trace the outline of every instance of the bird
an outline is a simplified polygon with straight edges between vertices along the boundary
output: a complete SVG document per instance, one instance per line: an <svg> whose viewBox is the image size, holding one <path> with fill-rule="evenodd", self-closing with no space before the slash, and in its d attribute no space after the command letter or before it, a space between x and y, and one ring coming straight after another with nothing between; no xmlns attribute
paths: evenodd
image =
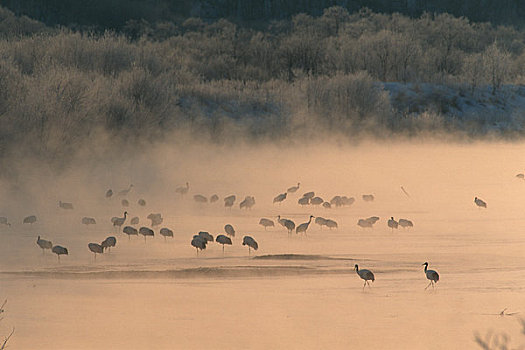
<svg viewBox="0 0 525 350"><path fill-rule="evenodd" d="M297 226L296 230L296 234L303 233L305 234L306 237L306 232L310 223L311 223L312 218L314 218L314 216L312 215L310 215L309 221L301 224Z"/></svg>
<svg viewBox="0 0 525 350"><path fill-rule="evenodd" d="M243 208L247 209L247 210L252 208L255 204L255 198L252 196L246 196L244 200L239 204L240 209L244 209Z"/></svg>
<svg viewBox="0 0 525 350"><path fill-rule="evenodd" d="M60 255L68 255L68 251L67 248L57 245L52 247L52 252L56 254L57 254L58 260L60 263Z"/></svg>
<svg viewBox="0 0 525 350"><path fill-rule="evenodd" d="M94 218L90 217L83 217L81 221L82 224L87 225L91 225L96 224L96 220Z"/></svg>
<svg viewBox="0 0 525 350"><path fill-rule="evenodd" d="M151 226L157 226L163 223L163 219L160 213L150 213L146 218L151 220Z"/></svg>
<svg viewBox="0 0 525 350"><path fill-rule="evenodd" d="M371 194L366 194L362 195L363 202L364 201L366 202L370 202L374 201L375 197Z"/></svg>
<svg viewBox="0 0 525 350"><path fill-rule="evenodd" d="M122 199L121 201L121 205L124 207L129 207L129 201L126 199Z"/></svg>
<svg viewBox="0 0 525 350"><path fill-rule="evenodd" d="M117 242L116 238L112 236L108 236L101 244L101 245L104 249L108 249L110 252L110 248L116 246L116 242Z"/></svg>
<svg viewBox="0 0 525 350"><path fill-rule="evenodd" d="M322 229L322 228L326 223L326 219L322 217L319 217L319 216L315 218L314 223L319 225L321 229Z"/></svg>
<svg viewBox="0 0 525 350"><path fill-rule="evenodd" d="M107 198L111 198L113 196L113 192L112 189L108 189L106 192L105 197Z"/></svg>
<svg viewBox="0 0 525 350"><path fill-rule="evenodd" d="M218 235L215 240L217 243L222 244L223 256L224 254L224 246L225 244L230 245L232 245L232 240L228 237L224 235L220 234L222 235Z"/></svg>
<svg viewBox="0 0 525 350"><path fill-rule="evenodd" d="M397 221L396 222L392 216L391 219L389 219L387 223L388 227L390 227L392 230L393 233L393 230L398 228L398 224L399 225Z"/></svg>
<svg viewBox="0 0 525 350"><path fill-rule="evenodd" d="M320 205L325 202L324 201L322 198L317 196L318 197L314 197L310 200L310 204L313 205Z"/></svg>
<svg viewBox="0 0 525 350"><path fill-rule="evenodd" d="M359 270L359 268L357 264L355 264L354 268L359 277L365 281L364 285L363 286L363 291L365 287L368 284L369 287L371 287L368 281L372 280L370 281L374 282L375 280L375 278L373 272L367 269L363 269Z"/></svg>
<svg viewBox="0 0 525 350"><path fill-rule="evenodd" d="M191 245L195 247L198 255L199 248L201 250L207 249L206 248L207 242L205 239L198 235L194 235L191 242Z"/></svg>
<svg viewBox="0 0 525 350"><path fill-rule="evenodd" d="M341 202L342 206L348 206L352 205L355 201L355 199L354 197L350 197L342 196L341 198Z"/></svg>
<svg viewBox="0 0 525 350"><path fill-rule="evenodd" d="M311 191L309 192L304 193L302 197L305 198L311 199L315 196L315 192Z"/></svg>
<svg viewBox="0 0 525 350"><path fill-rule="evenodd" d="M247 245L249 248L249 255L251 255L251 249L257 250L258 248L258 243L250 236L244 236L242 245Z"/></svg>
<svg viewBox="0 0 525 350"><path fill-rule="evenodd" d="M219 200L219 196L216 194L215 194L211 196L210 199L210 203L214 203L218 201Z"/></svg>
<svg viewBox="0 0 525 350"><path fill-rule="evenodd" d="M164 238L165 242L167 237L174 237L173 231L167 228L161 228L159 232Z"/></svg>
<svg viewBox="0 0 525 350"><path fill-rule="evenodd" d="M227 235L230 236L235 237L235 231L232 225L228 224L226 225L225 225L224 229Z"/></svg>
<svg viewBox="0 0 525 350"><path fill-rule="evenodd" d="M132 235L138 235L138 230L135 228L131 226L125 226L123 229L123 233L127 234L128 236L129 241L131 236Z"/></svg>
<svg viewBox="0 0 525 350"><path fill-rule="evenodd" d="M126 219L128 214L126 210L124 213L124 217L120 218L121 217L114 217L111 219L111 223L112 221L114 227L118 227L120 228L124 223Z"/></svg>
<svg viewBox="0 0 525 350"><path fill-rule="evenodd" d="M139 199L137 203L141 206L144 206L142 207L146 206L146 201L143 199Z"/></svg>
<svg viewBox="0 0 525 350"><path fill-rule="evenodd" d="M336 195L331 199L329 203L334 206L339 207L343 206L342 197L338 195Z"/></svg>
<svg viewBox="0 0 525 350"><path fill-rule="evenodd" d="M63 209L70 210L74 209L73 208L73 205L74 204L70 203L59 201L59 207Z"/></svg>
<svg viewBox="0 0 525 350"><path fill-rule="evenodd" d="M411 220L405 219L399 219L398 222L399 226L401 226L403 228L408 228L413 227L413 222Z"/></svg>
<svg viewBox="0 0 525 350"><path fill-rule="evenodd" d="M486 202L481 199L477 197L475 197L474 201L476 205L480 208L487 208L487 206Z"/></svg>
<svg viewBox="0 0 525 350"><path fill-rule="evenodd" d="M4 225L11 226L11 225L8 221L7 217L0 217L0 224Z"/></svg>
<svg viewBox="0 0 525 350"><path fill-rule="evenodd" d="M497 315L502 316L512 316L519 313L520 312L506 312L507 308L505 308ZM524 325L525 327L525 324Z"/></svg>
<svg viewBox="0 0 525 350"><path fill-rule="evenodd" d="M274 222L272 220L265 218L261 218L259 222L259 225L262 225L265 229L266 231L267 227L274 227Z"/></svg>
<svg viewBox="0 0 525 350"><path fill-rule="evenodd" d="M323 207L327 209L331 209L331 204L328 202L324 202L322 205Z"/></svg>
<svg viewBox="0 0 525 350"><path fill-rule="evenodd" d="M208 201L208 200L205 196L198 194L197 194L193 196L194 201L198 203L207 203Z"/></svg>
<svg viewBox="0 0 525 350"><path fill-rule="evenodd" d="M426 275L426 278L431 281L430 282L429 284L425 289L425 290L432 285L432 286L434 290L434 284L438 282L439 280L439 275L436 271L427 269L429 264L427 263L429 262L426 262L422 264L422 266L424 265L425 266L424 271Z"/></svg>
<svg viewBox="0 0 525 350"><path fill-rule="evenodd" d="M380 220L380 218L376 216L372 216L365 219L365 220L369 222L373 225L374 224L379 220Z"/></svg>
<svg viewBox="0 0 525 350"><path fill-rule="evenodd" d="M330 229L334 228L338 228L338 226L337 222L331 219L326 219L325 223L323 224L326 226Z"/></svg>
<svg viewBox="0 0 525 350"><path fill-rule="evenodd" d="M36 222L37 221L37 217L34 215L30 215L32 216L28 216L23 219L23 223L26 224L32 224Z"/></svg>
<svg viewBox="0 0 525 350"><path fill-rule="evenodd" d="M285 193L278 194L275 198L274 196L273 203L273 204L278 203L280 204L282 202L286 199L287 195L286 191Z"/></svg>
<svg viewBox="0 0 525 350"><path fill-rule="evenodd" d="M303 198L298 199L298 204L303 206L311 204L310 203L310 198L306 197L301 197Z"/></svg>
<svg viewBox="0 0 525 350"><path fill-rule="evenodd" d="M285 218L281 219L279 214L278 218L278 222L284 227L288 230L288 234L290 235L295 228L295 224L292 220L286 219Z"/></svg>
<svg viewBox="0 0 525 350"><path fill-rule="evenodd" d="M97 253L102 254L104 250L102 245L95 243L89 243L88 245L88 249L92 252L94 253L95 258L94 258L96 262L96 255Z"/></svg>
<svg viewBox="0 0 525 350"><path fill-rule="evenodd" d="M357 225L363 228L371 228L373 227L373 223L365 219L359 219L357 223Z"/></svg>
<svg viewBox="0 0 525 350"><path fill-rule="evenodd" d="M147 227L142 227L139 229L139 233L144 236L145 244L146 242L147 235L148 236L154 236L154 231L151 229Z"/></svg>
<svg viewBox="0 0 525 350"><path fill-rule="evenodd" d="M213 242L214 240L213 236L208 232L204 231L201 231L197 234L200 236L208 242Z"/></svg>
<svg viewBox="0 0 525 350"><path fill-rule="evenodd" d="M119 196L127 196L133 187L133 184L130 184L128 188L120 191L118 193Z"/></svg>
<svg viewBox="0 0 525 350"><path fill-rule="evenodd" d="M185 187L183 186L177 187L174 191L182 196L183 196L188 193L190 187L188 182L186 182L186 186Z"/></svg>
<svg viewBox="0 0 525 350"><path fill-rule="evenodd" d="M524 180L525 180L525 174L521 173L520 173L516 175L516 179L517 178Z"/></svg>
<svg viewBox="0 0 525 350"><path fill-rule="evenodd" d="M300 183L296 183L298 184L295 186L293 186L287 189L287 192L290 193L294 193L299 189L300 185Z"/></svg>
<svg viewBox="0 0 525 350"><path fill-rule="evenodd" d="M40 238L42 237L38 236L36 244L42 249L43 254L45 253L45 249L52 249L52 242L47 240L45 240Z"/></svg>
<svg viewBox="0 0 525 350"><path fill-rule="evenodd" d="M224 206L231 209L236 199L236 197L235 195L231 195L229 196L224 198Z"/></svg>
<svg viewBox="0 0 525 350"><path fill-rule="evenodd" d="M138 225L139 223L139 217L134 217L130 220L130 224L133 225Z"/></svg>

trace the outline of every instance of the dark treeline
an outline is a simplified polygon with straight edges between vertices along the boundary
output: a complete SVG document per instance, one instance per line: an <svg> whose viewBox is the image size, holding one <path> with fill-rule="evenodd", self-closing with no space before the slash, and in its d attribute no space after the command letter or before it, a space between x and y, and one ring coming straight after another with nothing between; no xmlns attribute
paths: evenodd
<svg viewBox="0 0 525 350"><path fill-rule="evenodd" d="M366 9L353 13L337 6L326 9L317 17L299 13L288 20L275 21L260 30L238 25L225 19L209 22L196 18L189 18L180 23L138 21L127 24L122 33L112 31L96 32L50 27L24 16L19 17L0 7L0 147L3 159L27 154L61 163L88 145L90 150L106 155L109 145L140 147L153 141L171 137L178 131L195 139L228 144L236 139L303 142L315 138L338 137L351 138L357 135L409 135L436 131L466 133L479 137L493 131L494 118L484 117L469 118L467 128L464 120L447 112L448 106L458 101L433 92L419 105L404 109L402 95L389 95L382 83L412 84L416 90L420 84L447 86L461 96L476 96L479 90L489 91L490 100L479 101L484 104L502 104L504 84L521 84L525 73L525 32L514 27L477 23L447 14L434 15L424 14L417 18L394 14L379 14ZM522 116L515 114L499 118L497 132L505 133L523 130Z"/></svg>
<svg viewBox="0 0 525 350"><path fill-rule="evenodd" d="M121 30L129 20L144 20L150 23L165 21L179 22L190 17L199 17L211 21L223 18L239 22L267 22L273 20L289 19L293 16L302 13L314 16L321 16L325 9L334 6L340 6L352 13L366 7L375 12L389 14L396 12L413 17L418 17L425 13L449 13L457 17L466 17L476 22L490 22L496 24L523 25L525 17L525 2L517 0L390 0L254 0L247 1L235 0L72 0L65 1L57 0L37 1L33 0L1 0L0 4L20 15L25 15L51 26L60 25L71 27L82 27L99 30Z"/></svg>

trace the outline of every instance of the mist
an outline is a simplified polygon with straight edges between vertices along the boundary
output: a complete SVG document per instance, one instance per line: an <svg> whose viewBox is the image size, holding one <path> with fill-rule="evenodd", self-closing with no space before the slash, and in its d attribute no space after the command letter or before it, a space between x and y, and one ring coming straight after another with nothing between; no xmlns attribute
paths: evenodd
<svg viewBox="0 0 525 350"><path fill-rule="evenodd" d="M522 28L474 22L447 14L424 14L417 18L334 6L315 17L302 13L276 22L252 23L194 18L168 22L122 21L121 31L82 24L56 28L0 8L0 228L0 337L12 336L3 343L15 349L172 349L363 348L416 349L521 347L525 342L523 333L525 222L523 217L525 90L522 86L525 41ZM232 244L218 244L218 235L228 235ZM262 227L261 218L273 221L274 226ZM233 194L236 200L228 207L224 200ZM34 223L24 223L29 215L37 217Z"/></svg>
<svg viewBox="0 0 525 350"><path fill-rule="evenodd" d="M59 173L37 162L21 162L16 182L2 181L0 215L8 217L11 226L1 226L0 247L1 294L8 299L8 313L1 326L6 334L12 324L17 330L9 345L24 349L38 341L42 349L57 349L54 338L59 337L62 346L83 349L100 347L143 348L155 344L155 348L263 348L285 344L292 347L371 347L414 348L473 347L475 331L483 336L491 328L520 340L517 318L496 316L501 310L520 311L525 283L521 276L524 244L521 200L525 191L525 183L514 176L522 171L524 144L508 142L449 143L416 141L342 143L329 141L308 146L242 143L219 146L197 140L179 141L159 143L133 155L122 148L119 158L79 157ZM123 211L140 218L140 226L149 226L148 213L163 213L162 226L174 230L174 239L129 237L114 230L109 218L122 215ZM202 230L217 236L228 222L238 231L223 255L220 245L212 241L199 254L190 244L192 236ZM311 215L334 219L339 228L332 230L311 223L306 235L289 235L276 221L277 214L301 224ZM356 202L349 207L326 209L320 206L299 206L296 201L308 190L328 201L335 195L353 196ZM48 251L44 255L35 242L38 234L68 248L70 255L58 258ZM101 241L108 236L116 236L118 245L95 260L86 243ZM423 290L427 283L421 264L426 261L442 275L435 291ZM361 280L352 269L355 263L374 272L377 280L363 291ZM389 217L412 219L414 228L391 230L386 224ZM121 197L104 198L109 187L116 193L132 184L127 207L121 206ZM271 204L274 197L300 181L300 189L280 204ZM255 237L260 248L249 256L246 247L241 245L243 235ZM363 229L356 225L359 217L380 216L373 229ZM257 204L250 210L239 209L238 203L246 196L254 196ZM217 203L195 203L194 194L220 196ZM238 197L233 209L224 208L223 198L234 193ZM203 327L221 330L215 335L195 340ZM274 220L276 225L266 230L257 223L262 216ZM98 224L87 227L79 222L84 215L95 218ZM184 198L174 191L188 181L191 187ZM23 217L36 214L38 221L32 225L22 224ZM91 334L111 330L111 337L94 340ZM59 209L58 200L74 203L74 210ZM486 210L475 207L475 195L488 203ZM374 202L363 202L362 194L374 194ZM147 201L144 208L136 203L141 197Z"/></svg>

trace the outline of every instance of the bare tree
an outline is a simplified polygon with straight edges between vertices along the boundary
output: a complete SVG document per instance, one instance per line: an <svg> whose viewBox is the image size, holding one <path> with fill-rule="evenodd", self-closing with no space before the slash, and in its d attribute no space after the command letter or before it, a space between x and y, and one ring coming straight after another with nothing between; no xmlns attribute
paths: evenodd
<svg viewBox="0 0 525 350"><path fill-rule="evenodd" d="M498 46L496 40L491 45L487 47L483 54L483 60L485 72L487 79L490 83L492 87L492 93L494 96L501 86L510 74L510 68L511 64L510 55L506 50L500 50Z"/></svg>

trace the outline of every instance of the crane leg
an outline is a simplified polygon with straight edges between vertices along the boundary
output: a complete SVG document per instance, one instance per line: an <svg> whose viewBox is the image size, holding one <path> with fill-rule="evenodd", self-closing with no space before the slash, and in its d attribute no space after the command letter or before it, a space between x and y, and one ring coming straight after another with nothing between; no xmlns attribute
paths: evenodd
<svg viewBox="0 0 525 350"><path fill-rule="evenodd" d="M428 290L426 289L432 285L432 281L428 284L430 285L426 285L428 286L424 289L426 290Z"/></svg>
<svg viewBox="0 0 525 350"><path fill-rule="evenodd" d="M366 282L366 280L363 286L363 292L365 290Z"/></svg>

